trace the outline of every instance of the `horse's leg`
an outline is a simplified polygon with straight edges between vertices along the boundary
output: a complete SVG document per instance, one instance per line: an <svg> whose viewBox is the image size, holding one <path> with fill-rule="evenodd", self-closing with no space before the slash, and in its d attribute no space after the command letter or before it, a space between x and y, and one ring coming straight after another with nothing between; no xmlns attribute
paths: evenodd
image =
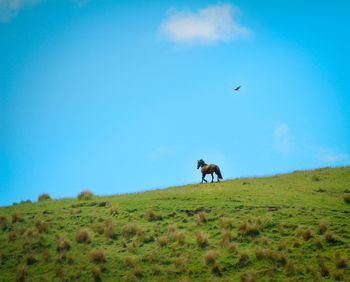
<svg viewBox="0 0 350 282"><path fill-rule="evenodd" d="M205 180L204 176L205 178L205 173L202 173L202 182L200 183L203 183L203 181L207 182L207 180Z"/></svg>
<svg viewBox="0 0 350 282"><path fill-rule="evenodd" d="M214 180L213 182L214 178L213 173L211 173L212 179L211 183L212 182L213 184Z"/></svg>

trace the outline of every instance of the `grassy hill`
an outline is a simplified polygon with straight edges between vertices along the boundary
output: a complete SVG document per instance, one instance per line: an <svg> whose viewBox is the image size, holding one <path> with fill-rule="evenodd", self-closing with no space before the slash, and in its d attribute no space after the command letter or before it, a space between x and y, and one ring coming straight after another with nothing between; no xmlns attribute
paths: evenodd
<svg viewBox="0 0 350 282"><path fill-rule="evenodd" d="M292 173L265 177L232 179L218 183L196 184L131 194L101 197L82 193L79 198L51 200L43 195L37 203L23 203L0 208L0 281L66 281L73 280L90 281L151 280L171 280L278 281L282 280L291 281L332 281L337 280L350 281L350 202L350 166L335 168L324 168L308 171L296 171Z"/></svg>

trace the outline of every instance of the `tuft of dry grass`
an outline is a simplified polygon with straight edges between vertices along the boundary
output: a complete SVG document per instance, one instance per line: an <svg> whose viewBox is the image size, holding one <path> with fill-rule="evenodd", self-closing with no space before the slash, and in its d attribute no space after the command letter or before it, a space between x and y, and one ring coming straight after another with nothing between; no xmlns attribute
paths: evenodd
<svg viewBox="0 0 350 282"><path fill-rule="evenodd" d="M83 191L79 193L77 197L79 201L80 200L88 200L92 199L93 195L94 195L92 191L87 190L83 190Z"/></svg>
<svg viewBox="0 0 350 282"><path fill-rule="evenodd" d="M205 248L209 243L208 235L207 235L203 232L201 230L197 230L195 233L196 240L197 244L200 248Z"/></svg>
<svg viewBox="0 0 350 282"><path fill-rule="evenodd" d="M203 254L204 261L206 265L210 265L214 263L216 258L220 253L219 251L215 250L210 250L206 252L205 252L204 256Z"/></svg>
<svg viewBox="0 0 350 282"><path fill-rule="evenodd" d="M157 243L161 246L165 246L169 241L169 237L166 235L162 235L164 236L159 236L156 241L157 241Z"/></svg>
<svg viewBox="0 0 350 282"><path fill-rule="evenodd" d="M175 231L177 231L178 226L175 224L169 224L168 227L168 233L175 233Z"/></svg>
<svg viewBox="0 0 350 282"><path fill-rule="evenodd" d="M134 276L138 278L141 278L143 276L143 272L141 267L140 266L136 266L130 271L130 275Z"/></svg>
<svg viewBox="0 0 350 282"><path fill-rule="evenodd" d="M257 275L255 271L254 270L250 271L251 272L241 274L241 276L240 277L242 282L256 282L257 280Z"/></svg>
<svg viewBox="0 0 350 282"><path fill-rule="evenodd" d="M325 238L326 242L331 243L335 243L337 241L334 235L331 231L326 231L325 234Z"/></svg>
<svg viewBox="0 0 350 282"><path fill-rule="evenodd" d="M90 255L93 261L95 262L102 263L106 261L107 255L106 251L101 247L99 249L95 249L90 252Z"/></svg>
<svg viewBox="0 0 350 282"><path fill-rule="evenodd" d="M69 241L62 235L59 235L56 241L56 251L58 252L62 252L66 251L70 249L70 245L71 245Z"/></svg>
<svg viewBox="0 0 350 282"><path fill-rule="evenodd" d="M117 216L118 215L120 211L119 210L119 206L112 206L110 209L110 214L113 216Z"/></svg>
<svg viewBox="0 0 350 282"><path fill-rule="evenodd" d="M267 250L262 248L256 248L254 251L256 258L259 259L263 258L267 256Z"/></svg>
<svg viewBox="0 0 350 282"><path fill-rule="evenodd" d="M313 276L317 275L316 274L316 272L313 266L311 265L306 265L306 273L308 273L312 275Z"/></svg>
<svg viewBox="0 0 350 282"><path fill-rule="evenodd" d="M318 259L318 263L320 270L320 272L323 277L329 276L330 271L328 267L325 263L323 259L321 258Z"/></svg>
<svg viewBox="0 0 350 282"><path fill-rule="evenodd" d="M42 193L42 194L38 196L38 201L42 201L51 200L51 198L49 194L47 193Z"/></svg>
<svg viewBox="0 0 350 282"><path fill-rule="evenodd" d="M175 258L173 262L174 265L176 269L178 269L182 271L183 273L186 269L187 261L185 257L180 257L182 256Z"/></svg>
<svg viewBox="0 0 350 282"><path fill-rule="evenodd" d="M151 270L153 274L153 275L157 275L161 274L161 267L158 265L156 264L151 266Z"/></svg>
<svg viewBox="0 0 350 282"><path fill-rule="evenodd" d="M49 226L46 222L39 220L35 220L35 225L39 232L39 233L43 233L48 231Z"/></svg>
<svg viewBox="0 0 350 282"><path fill-rule="evenodd" d="M195 221L197 225L201 225L200 224L207 221L206 216L204 211L200 211L196 216Z"/></svg>
<svg viewBox="0 0 350 282"><path fill-rule="evenodd" d="M233 226L233 220L231 218L227 217L223 217L222 219L221 217L220 223L220 227L224 229L231 229Z"/></svg>
<svg viewBox="0 0 350 282"><path fill-rule="evenodd" d="M220 265L215 261L211 266L211 272L217 275L221 275L222 270L221 269Z"/></svg>
<svg viewBox="0 0 350 282"><path fill-rule="evenodd" d="M344 202L348 204L350 204L350 193L345 193L343 197Z"/></svg>
<svg viewBox="0 0 350 282"><path fill-rule="evenodd" d="M18 213L13 213L12 216L12 223L20 222L21 220L21 219Z"/></svg>
<svg viewBox="0 0 350 282"><path fill-rule="evenodd" d="M173 236L174 240L179 244L184 244L185 242L185 232L182 230L175 232Z"/></svg>
<svg viewBox="0 0 350 282"><path fill-rule="evenodd" d="M136 235L137 231L140 230L140 226L135 222L130 222L132 223L129 223L123 227L121 233L124 238L129 238L135 235Z"/></svg>
<svg viewBox="0 0 350 282"><path fill-rule="evenodd" d="M82 228L84 229L80 229L76 231L76 233L75 238L77 242L82 243L89 243L90 241L90 236L89 232L87 228Z"/></svg>
<svg viewBox="0 0 350 282"><path fill-rule="evenodd" d="M131 267L129 266L134 266L135 264L135 257L131 256L127 256L125 259L125 265Z"/></svg>
<svg viewBox="0 0 350 282"><path fill-rule="evenodd" d="M328 229L329 224L328 223L326 220L321 220L318 225L319 233L320 234L324 234Z"/></svg>
<svg viewBox="0 0 350 282"><path fill-rule="evenodd" d="M336 257L335 262L336 267L339 268L345 268L347 264L347 257L345 256L339 256L341 257Z"/></svg>
<svg viewBox="0 0 350 282"><path fill-rule="evenodd" d="M145 214L145 218L149 221L162 220L163 216L161 213L156 213L158 214L154 213L154 212L152 208L148 208Z"/></svg>
<svg viewBox="0 0 350 282"><path fill-rule="evenodd" d="M103 232L106 237L113 238L115 237L115 227L112 219L110 218L106 220L104 226L104 230Z"/></svg>
<svg viewBox="0 0 350 282"><path fill-rule="evenodd" d="M0 215L0 226L1 230L5 231L8 227L8 220L6 216L4 215Z"/></svg>
<svg viewBox="0 0 350 282"><path fill-rule="evenodd" d="M238 223L237 230L238 228L238 233L242 235L248 235L255 236L259 234L259 232L263 230L264 226L261 221L260 217L256 217L258 218L248 218L243 221Z"/></svg>
<svg viewBox="0 0 350 282"><path fill-rule="evenodd" d="M302 231L301 236L305 241L310 239L312 236L312 229L310 228L306 228L306 229Z"/></svg>
<svg viewBox="0 0 350 282"><path fill-rule="evenodd" d="M342 271L338 270L335 270L333 274L334 279L335 281L339 281L343 280L343 276L344 276Z"/></svg>

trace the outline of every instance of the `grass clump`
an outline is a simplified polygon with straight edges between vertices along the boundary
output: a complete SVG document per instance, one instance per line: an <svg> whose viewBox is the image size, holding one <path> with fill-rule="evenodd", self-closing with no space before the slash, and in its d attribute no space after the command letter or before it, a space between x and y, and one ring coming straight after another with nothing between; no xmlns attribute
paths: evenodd
<svg viewBox="0 0 350 282"><path fill-rule="evenodd" d="M169 237L166 235L162 235L164 236L159 236L156 241L157 241L157 243L161 246L165 246L169 241Z"/></svg>
<svg viewBox="0 0 350 282"><path fill-rule="evenodd" d="M8 220L6 216L4 215L0 215L0 226L1 230L5 231L8 227Z"/></svg>
<svg viewBox="0 0 350 282"><path fill-rule="evenodd" d="M337 242L337 240L335 236L331 231L327 231L326 233L325 231L324 237L325 235L325 239L327 243L333 243Z"/></svg>
<svg viewBox="0 0 350 282"><path fill-rule="evenodd" d="M129 266L134 266L135 264L135 257L131 256L127 256L125 259L125 265L131 267Z"/></svg>
<svg viewBox="0 0 350 282"><path fill-rule="evenodd" d="M163 216L161 213L156 213L158 214L154 213L154 212L152 208L148 208L145 214L145 218L149 221L162 220Z"/></svg>
<svg viewBox="0 0 350 282"><path fill-rule="evenodd" d="M185 242L185 232L182 230L175 232L173 235L174 240L179 244L184 244Z"/></svg>
<svg viewBox="0 0 350 282"><path fill-rule="evenodd" d="M203 254L204 261L206 265L210 265L214 263L216 258L220 253L219 251L215 250L210 250L206 252L205 252L204 256Z"/></svg>
<svg viewBox="0 0 350 282"><path fill-rule="evenodd" d="M14 223L22 221L21 218L18 213L13 213L12 216L12 223Z"/></svg>
<svg viewBox="0 0 350 282"><path fill-rule="evenodd" d="M119 213L119 207L117 206L112 206L110 209L110 214L113 216L117 216Z"/></svg>
<svg viewBox="0 0 350 282"><path fill-rule="evenodd" d="M335 263L336 267L340 269L341 268L345 268L347 264L347 257L345 256L339 256L335 258Z"/></svg>
<svg viewBox="0 0 350 282"><path fill-rule="evenodd" d="M178 269L183 272L186 270L187 261L185 257L180 256L180 257L175 258L173 262L174 265L176 269Z"/></svg>
<svg viewBox="0 0 350 282"><path fill-rule="evenodd" d="M257 275L255 271L253 270L251 271L250 272L241 274L240 278L242 282L256 282L257 280Z"/></svg>
<svg viewBox="0 0 350 282"><path fill-rule="evenodd" d="M69 250L71 245L69 241L62 235L58 235L56 241L56 251L59 252L63 252Z"/></svg>
<svg viewBox="0 0 350 282"><path fill-rule="evenodd" d="M106 261L107 255L106 251L101 247L100 248L92 250L90 253L90 255L93 261L98 263L102 263Z"/></svg>
<svg viewBox="0 0 350 282"><path fill-rule="evenodd" d="M350 193L345 193L343 197L344 202L348 204L350 204Z"/></svg>
<svg viewBox="0 0 350 282"><path fill-rule="evenodd" d="M260 218L258 217L256 218L248 218L241 222L239 222L237 227L239 234L244 235L248 235L255 236L257 235L263 230L264 226L263 226Z"/></svg>
<svg viewBox="0 0 350 282"><path fill-rule="evenodd" d="M78 229L76 232L75 238L78 243L89 243L90 241L90 236L89 232L87 228L82 228L84 229Z"/></svg>
<svg viewBox="0 0 350 282"><path fill-rule="evenodd" d="M104 235L109 238L114 238L115 236L115 226L112 219L110 218L105 221L104 231Z"/></svg>
<svg viewBox="0 0 350 282"><path fill-rule="evenodd" d="M153 275L160 275L161 273L161 267L158 265L156 264L151 266L151 270Z"/></svg>
<svg viewBox="0 0 350 282"><path fill-rule="evenodd" d="M221 217L220 224L221 228L226 229L231 229L233 227L233 223L232 219L227 217L223 217L222 219Z"/></svg>
<svg viewBox="0 0 350 282"><path fill-rule="evenodd" d="M129 238L135 235L140 230L140 226L135 222L131 222L123 227L121 233L124 238Z"/></svg>
<svg viewBox="0 0 350 282"><path fill-rule="evenodd" d="M327 221L325 220L321 220L318 225L319 234L324 234L328 229L329 225Z"/></svg>
<svg viewBox="0 0 350 282"><path fill-rule="evenodd" d="M209 243L208 235L207 235L203 232L201 230L197 230L195 233L196 241L197 245L201 248L205 248Z"/></svg>
<svg viewBox="0 0 350 282"><path fill-rule="evenodd" d="M301 234L302 237L305 241L310 239L312 236L312 229L310 228L306 228Z"/></svg>
<svg viewBox="0 0 350 282"><path fill-rule="evenodd" d="M83 191L79 193L77 197L79 201L80 200L88 200L92 199L93 195L94 195L92 191L87 190L83 190Z"/></svg>
<svg viewBox="0 0 350 282"><path fill-rule="evenodd" d="M51 198L49 194L47 193L42 193L42 194L38 196L38 200L39 202L42 201L51 200Z"/></svg>
<svg viewBox="0 0 350 282"><path fill-rule="evenodd" d="M200 211L197 215L195 219L196 224L199 225L202 223L206 222L207 221L206 216L204 211Z"/></svg>
<svg viewBox="0 0 350 282"><path fill-rule="evenodd" d="M47 223L41 220L36 220L35 223L36 228L38 229L39 233L44 233L48 232L48 227L49 227Z"/></svg>

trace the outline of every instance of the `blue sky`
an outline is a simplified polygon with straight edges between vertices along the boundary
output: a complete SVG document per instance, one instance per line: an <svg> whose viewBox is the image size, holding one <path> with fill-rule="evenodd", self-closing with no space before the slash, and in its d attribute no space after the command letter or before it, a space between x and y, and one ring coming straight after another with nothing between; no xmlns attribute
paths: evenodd
<svg viewBox="0 0 350 282"><path fill-rule="evenodd" d="M157 1L37 0L0 0L0 206L27 199L36 200L39 194L46 192L55 198L76 196L84 188L100 195L132 192L198 182L202 179L195 162L200 158L220 166L224 179L245 176L264 175L325 166L350 165L350 89L348 78L350 72L349 1L190 1ZM239 93L232 90L238 85L243 85Z"/></svg>

